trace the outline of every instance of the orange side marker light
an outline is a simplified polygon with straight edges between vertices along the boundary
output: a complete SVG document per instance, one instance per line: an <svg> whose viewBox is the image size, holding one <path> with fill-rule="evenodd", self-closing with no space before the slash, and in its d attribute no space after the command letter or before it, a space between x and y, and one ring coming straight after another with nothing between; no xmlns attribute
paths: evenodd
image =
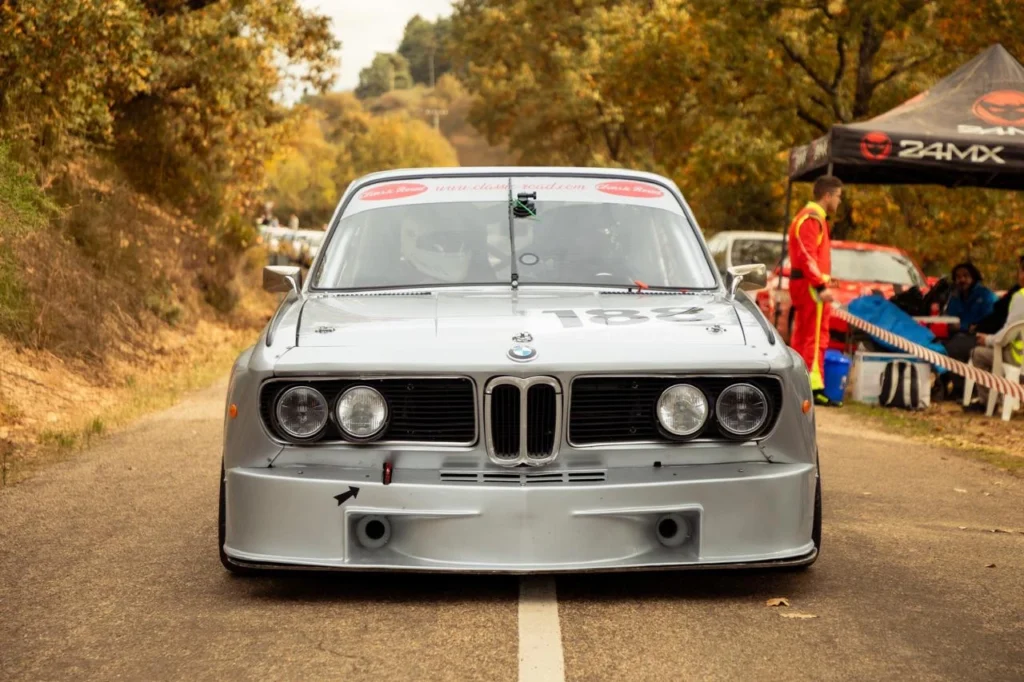
<svg viewBox="0 0 1024 682"><path fill-rule="evenodd" d="M804 400L802 404L802 410L804 414L806 414L810 411L811 407L811 402L808 400Z"/></svg>
<svg viewBox="0 0 1024 682"><path fill-rule="evenodd" d="M237 417L238 413L238 409L236 404L231 404L229 407L229 416L233 419Z"/></svg>

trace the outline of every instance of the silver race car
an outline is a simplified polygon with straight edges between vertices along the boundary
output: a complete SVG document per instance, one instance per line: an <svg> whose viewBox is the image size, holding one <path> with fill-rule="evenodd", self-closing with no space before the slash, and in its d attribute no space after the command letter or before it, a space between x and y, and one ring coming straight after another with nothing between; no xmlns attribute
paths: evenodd
<svg viewBox="0 0 1024 682"><path fill-rule="evenodd" d="M294 267L266 267L263 285L285 297L256 344L236 360L228 387L220 497L220 554L225 568L242 573L268 568L501 572L513 573L753 566L806 567L816 559L821 541L821 498L809 378L800 358L781 342L744 290L764 286L764 265L732 267L722 282L691 211L673 182L656 175L615 170L555 168L458 168L395 171L365 176L347 188L306 282Z"/></svg>

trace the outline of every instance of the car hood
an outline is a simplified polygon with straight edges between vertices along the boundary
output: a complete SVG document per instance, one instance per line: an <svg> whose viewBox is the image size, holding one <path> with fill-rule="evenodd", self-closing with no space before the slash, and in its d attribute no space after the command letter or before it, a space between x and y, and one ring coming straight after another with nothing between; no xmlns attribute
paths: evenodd
<svg viewBox="0 0 1024 682"><path fill-rule="evenodd" d="M419 294L322 295L307 299L301 312L296 347L278 359L278 371L288 371L288 367L354 365L384 369L447 366L466 369L523 366L534 372L541 366L556 368L581 367L602 368L718 367L756 358L758 368L766 364L764 351L748 352L746 334L758 333L763 346L764 337L753 314L716 294L633 294L610 292L506 292L436 292ZM517 334L528 332L538 356L528 364L513 363L507 356Z"/></svg>

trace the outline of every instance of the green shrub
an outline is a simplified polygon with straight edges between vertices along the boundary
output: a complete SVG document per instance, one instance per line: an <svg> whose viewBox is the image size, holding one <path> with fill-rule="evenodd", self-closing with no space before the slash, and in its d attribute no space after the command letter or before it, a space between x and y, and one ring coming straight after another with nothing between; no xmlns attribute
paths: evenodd
<svg viewBox="0 0 1024 682"><path fill-rule="evenodd" d="M15 161L11 158L9 147L0 143L0 203L8 210L0 212L0 238L16 236L43 226L57 211L56 205L45 195L31 176Z"/></svg>

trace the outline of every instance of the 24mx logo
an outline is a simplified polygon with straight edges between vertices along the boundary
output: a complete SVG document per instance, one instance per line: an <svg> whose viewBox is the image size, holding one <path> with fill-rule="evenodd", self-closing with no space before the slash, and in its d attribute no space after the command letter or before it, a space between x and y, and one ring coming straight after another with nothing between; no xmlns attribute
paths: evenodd
<svg viewBox="0 0 1024 682"><path fill-rule="evenodd" d="M654 319L667 322L690 322L705 321L711 319L713 315L703 312L703 308L695 307L686 308L678 307L652 308L643 312L631 309L595 309L587 310L583 313L591 324L610 326L619 326L645 323ZM569 328L583 326L583 322L576 310L570 309L562 310L546 310L542 313L556 315L563 327ZM644 312L654 314L653 318L649 316Z"/></svg>
<svg viewBox="0 0 1024 682"><path fill-rule="evenodd" d="M902 140L900 143L901 149L898 155L900 158L917 159L932 158L939 161L968 160L974 163L982 163L991 162L999 164L1007 163L998 155L1006 148L1002 146L989 147L985 145L975 144L961 150L956 144L947 142L937 142L927 145L921 140Z"/></svg>

